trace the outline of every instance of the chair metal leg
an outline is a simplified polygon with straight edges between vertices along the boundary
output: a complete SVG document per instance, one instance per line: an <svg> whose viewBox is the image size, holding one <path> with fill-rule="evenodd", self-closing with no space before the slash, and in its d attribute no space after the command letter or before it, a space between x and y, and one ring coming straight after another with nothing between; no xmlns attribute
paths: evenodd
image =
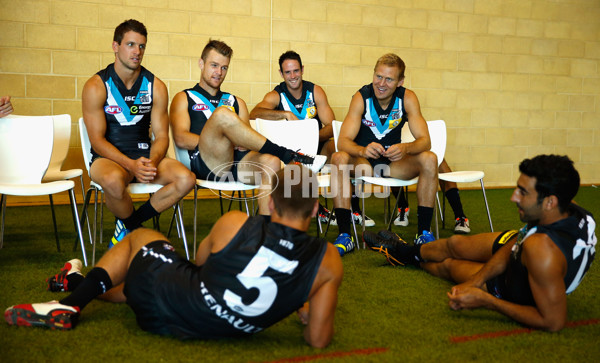
<svg viewBox="0 0 600 363"><path fill-rule="evenodd" d="M181 237L186 255L186 257L189 261L190 257L188 247L187 240L184 228L182 208L181 209L178 203L175 206L174 214L177 213L177 217L179 221L178 225L179 225Z"/></svg>
<svg viewBox="0 0 600 363"><path fill-rule="evenodd" d="M82 194L83 199L85 200L86 193L84 187L83 179L83 175L84 174L80 175L80 182L81 186ZM90 242L91 244L92 239L90 226L89 219L87 219L88 234L89 234Z"/></svg>
<svg viewBox="0 0 600 363"><path fill-rule="evenodd" d="M84 198L82 210L80 217L80 225L83 226L84 222L87 221L88 228L90 241L91 245L93 243L92 234L89 223L89 218L87 210L89 203L92 191L92 190L91 186L84 195ZM76 251L77 245L78 242L76 237L73 250Z"/></svg>
<svg viewBox="0 0 600 363"><path fill-rule="evenodd" d="M5 215L6 197L7 196L3 194L0 198L0 215L1 223L0 221L1 226L0 227L0 249L3 248L3 237L4 233Z"/></svg>
<svg viewBox="0 0 600 363"><path fill-rule="evenodd" d="M85 266L87 266L87 259L85 250L85 246L83 238L81 226L79 223L78 213L74 191L74 189L69 189L69 196L71 204L73 217L73 221L80 241L84 263Z"/></svg>
<svg viewBox="0 0 600 363"><path fill-rule="evenodd" d="M54 231L57 248L57 251L60 252L60 245L58 233L57 228L56 219L53 201L52 195L48 194L49 198L51 210L52 219L53 221Z"/></svg>
<svg viewBox="0 0 600 363"><path fill-rule="evenodd" d="M193 209L194 207L193 214L193 254L195 258L196 252L197 230L197 193L198 189L197 184L194 188L194 202Z"/></svg>
<svg viewBox="0 0 600 363"><path fill-rule="evenodd" d="M483 179L480 179L481 186L487 213L490 227L490 231L492 232L494 231L493 228L492 222L487 199L485 190L484 185Z"/></svg>

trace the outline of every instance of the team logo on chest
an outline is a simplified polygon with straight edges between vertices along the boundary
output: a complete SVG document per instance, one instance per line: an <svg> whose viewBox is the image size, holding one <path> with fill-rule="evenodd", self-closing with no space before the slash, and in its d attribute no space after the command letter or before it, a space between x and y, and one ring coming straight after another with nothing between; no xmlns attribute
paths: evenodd
<svg viewBox="0 0 600 363"><path fill-rule="evenodd" d="M113 115L118 114L119 114L122 112L122 108L118 106L117 106L107 105L109 106L105 106L104 111L105 109L105 113Z"/></svg>
<svg viewBox="0 0 600 363"><path fill-rule="evenodd" d="M204 111L209 110L209 106L205 105L207 104L199 103L201 104L196 104L192 106L192 110L195 111Z"/></svg>

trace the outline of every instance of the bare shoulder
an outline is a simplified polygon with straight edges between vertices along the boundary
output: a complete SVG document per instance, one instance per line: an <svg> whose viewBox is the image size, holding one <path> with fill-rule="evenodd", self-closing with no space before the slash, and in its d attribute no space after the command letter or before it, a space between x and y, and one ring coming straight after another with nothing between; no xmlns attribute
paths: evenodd
<svg viewBox="0 0 600 363"><path fill-rule="evenodd" d="M567 262L565 257L561 250L552 240L549 236L543 233L535 233L527 238L522 245L522 262L532 274L540 276L548 276L549 273L555 273L563 276L566 272Z"/></svg>
<svg viewBox="0 0 600 363"><path fill-rule="evenodd" d="M315 282L317 282L321 285L329 281L333 282L337 285L340 285L342 280L343 274L343 265L339 253L334 245L330 243L327 243L327 249L320 265Z"/></svg>
<svg viewBox="0 0 600 363"><path fill-rule="evenodd" d="M220 218L216 222L211 230L210 234L212 242L213 243L211 252L215 253L224 248L240 230L243 225L249 217L244 213L240 211L232 211L225 214Z"/></svg>

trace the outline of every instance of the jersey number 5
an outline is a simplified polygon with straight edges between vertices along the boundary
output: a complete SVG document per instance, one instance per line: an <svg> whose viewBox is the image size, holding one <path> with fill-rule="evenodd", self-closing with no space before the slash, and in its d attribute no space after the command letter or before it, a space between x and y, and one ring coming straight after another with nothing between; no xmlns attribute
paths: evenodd
<svg viewBox="0 0 600 363"><path fill-rule="evenodd" d="M261 315L269 309L275 300L278 290L277 284L271 277L262 275L270 268L282 273L292 274L298 265L298 261L295 260L291 261L279 255L266 247L262 246L241 273L236 276L246 289L256 288L259 292L258 296L255 301L248 305L244 304L241 297L229 289L225 290L223 297L228 306L233 310L243 315L252 317Z"/></svg>

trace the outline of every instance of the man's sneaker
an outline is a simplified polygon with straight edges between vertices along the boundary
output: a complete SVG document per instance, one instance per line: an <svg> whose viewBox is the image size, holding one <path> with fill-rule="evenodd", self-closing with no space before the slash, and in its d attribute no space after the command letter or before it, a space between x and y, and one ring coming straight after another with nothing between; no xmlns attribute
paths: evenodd
<svg viewBox="0 0 600 363"><path fill-rule="evenodd" d="M82 264L81 260L77 259L73 259L65 263L65 264L61 269L59 273L46 279L47 284L47 290L54 292L58 292L73 291L78 284L78 283L82 281L84 277L81 273Z"/></svg>
<svg viewBox="0 0 600 363"><path fill-rule="evenodd" d="M409 225L409 220L408 220L410 208L406 207L408 208L398 208L398 214L393 223L393 224L397 226L401 226L405 227Z"/></svg>
<svg viewBox="0 0 600 363"><path fill-rule="evenodd" d="M456 218L454 232L458 234L467 234L471 231L468 218L464 217L459 217L461 218Z"/></svg>
<svg viewBox="0 0 600 363"><path fill-rule="evenodd" d="M327 161L327 157L323 155L319 155L313 156L303 154L299 152L293 152L291 161L289 162L294 163L301 164L307 167L312 171L316 173L320 171L323 167Z"/></svg>
<svg viewBox="0 0 600 363"><path fill-rule="evenodd" d="M362 225L362 213L357 212L353 212L353 214L354 222L357 224ZM365 227L370 227L375 226L375 222L369 217L365 215Z"/></svg>
<svg viewBox="0 0 600 363"><path fill-rule="evenodd" d="M131 230L126 229L124 223L119 219L117 219L115 226L115 230L114 234L109 243L108 248L109 249L120 242L130 231Z"/></svg>
<svg viewBox="0 0 600 363"><path fill-rule="evenodd" d="M335 247L337 248L340 255L341 256L354 250L354 245L353 238L347 233L341 233L336 239L334 243Z"/></svg>
<svg viewBox="0 0 600 363"><path fill-rule="evenodd" d="M423 233L415 238L414 243L416 245L420 245L425 244L431 242L435 240L435 238L431 232L424 230Z"/></svg>
<svg viewBox="0 0 600 363"><path fill-rule="evenodd" d="M57 300L44 303L28 304L23 304L12 306L6 309L4 313L5 319L9 325L26 326L38 326L47 327L52 329L67 330L74 327L79 317L79 308L60 304Z"/></svg>
<svg viewBox="0 0 600 363"><path fill-rule="evenodd" d="M319 202L318 216L320 223L325 224L326 224L331 214L331 212L321 204Z"/></svg>
<svg viewBox="0 0 600 363"><path fill-rule="evenodd" d="M394 233L386 230L376 233L367 230L363 234L363 240L369 248L384 255L389 263L394 266L404 265L410 263L414 263L415 258L411 247L407 243ZM392 238L383 237L388 236Z"/></svg>

